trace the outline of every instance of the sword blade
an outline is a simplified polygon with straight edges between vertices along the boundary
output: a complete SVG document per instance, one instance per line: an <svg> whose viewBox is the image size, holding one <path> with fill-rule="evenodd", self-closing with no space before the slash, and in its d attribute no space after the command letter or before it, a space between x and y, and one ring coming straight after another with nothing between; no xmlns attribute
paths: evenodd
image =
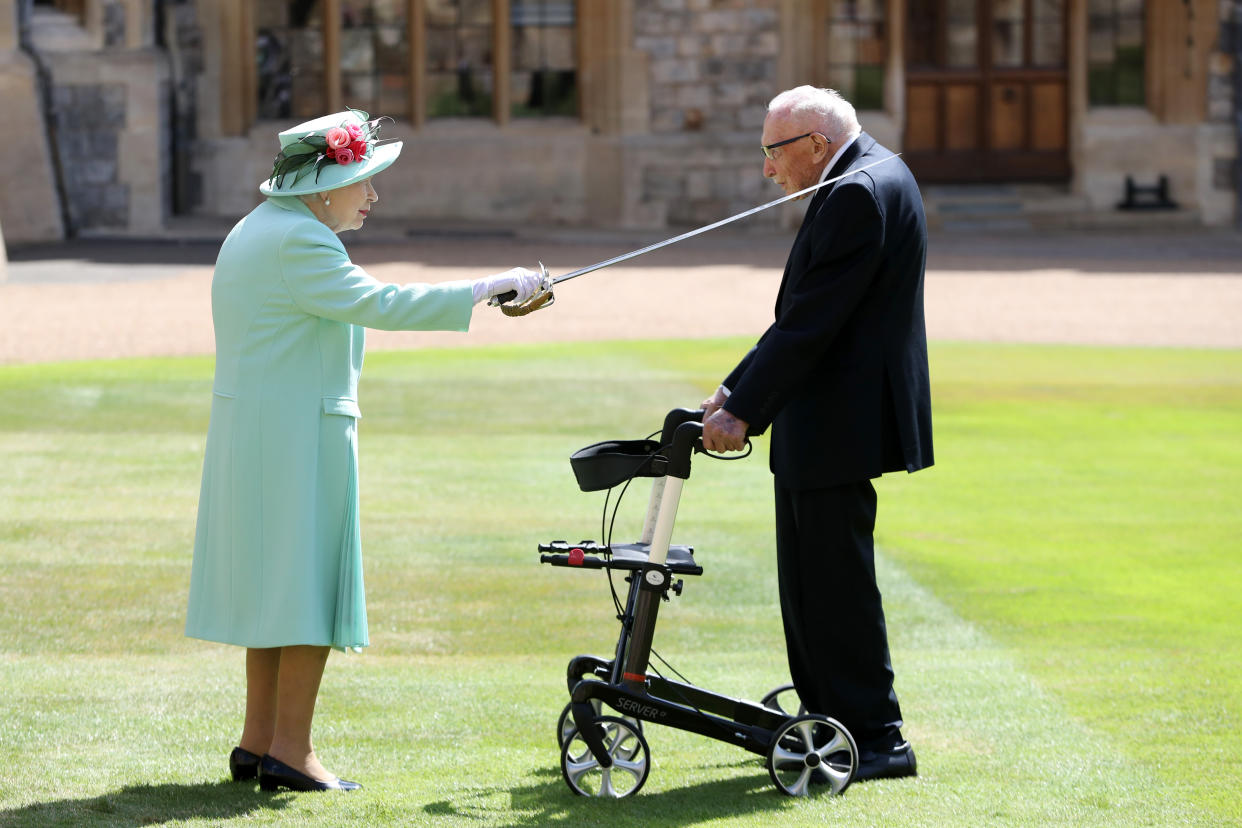
<svg viewBox="0 0 1242 828"><path fill-rule="evenodd" d="M640 256L653 251L688 239L763 211L786 202L800 198L823 187L837 182L845 178L862 172L899 156L897 153L840 175L726 218L650 245L573 271L553 278L552 284L557 284Z"/></svg>

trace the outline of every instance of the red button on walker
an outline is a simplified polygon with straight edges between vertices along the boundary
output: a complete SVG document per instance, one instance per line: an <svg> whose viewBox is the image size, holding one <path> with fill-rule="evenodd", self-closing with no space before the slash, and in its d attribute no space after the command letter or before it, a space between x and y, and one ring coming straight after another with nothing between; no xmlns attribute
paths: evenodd
<svg viewBox="0 0 1242 828"><path fill-rule="evenodd" d="M568 554L568 563L572 566L579 566L583 565L585 554L582 548L572 548Z"/></svg>

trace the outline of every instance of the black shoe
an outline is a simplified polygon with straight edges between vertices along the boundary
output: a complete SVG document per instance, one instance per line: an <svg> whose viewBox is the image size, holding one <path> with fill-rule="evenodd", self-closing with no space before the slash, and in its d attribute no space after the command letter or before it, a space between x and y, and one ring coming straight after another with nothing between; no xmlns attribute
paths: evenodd
<svg viewBox="0 0 1242 828"><path fill-rule="evenodd" d="M254 754L239 747L235 747L228 758L233 781L240 781L252 780L257 777L260 763L260 756Z"/></svg>
<svg viewBox="0 0 1242 828"><path fill-rule="evenodd" d="M263 755L258 770L259 788L264 791L273 792L282 787L295 791L324 791L329 790L352 791L363 787L358 783L337 778L329 782L320 782L268 755Z"/></svg>
<svg viewBox="0 0 1242 828"><path fill-rule="evenodd" d="M917 764L913 748L907 740L889 747L877 749L863 748L859 749L859 763L853 780L858 782L879 779L910 777L917 775Z"/></svg>

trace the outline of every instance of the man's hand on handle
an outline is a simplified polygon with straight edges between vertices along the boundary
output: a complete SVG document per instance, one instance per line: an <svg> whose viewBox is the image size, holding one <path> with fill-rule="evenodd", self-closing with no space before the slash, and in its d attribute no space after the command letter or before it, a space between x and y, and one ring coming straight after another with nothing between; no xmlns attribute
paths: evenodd
<svg viewBox="0 0 1242 828"><path fill-rule="evenodd" d="M746 446L748 423L736 417L723 408L717 406L715 410L704 418L702 440L705 449L716 452L731 451L742 451Z"/></svg>

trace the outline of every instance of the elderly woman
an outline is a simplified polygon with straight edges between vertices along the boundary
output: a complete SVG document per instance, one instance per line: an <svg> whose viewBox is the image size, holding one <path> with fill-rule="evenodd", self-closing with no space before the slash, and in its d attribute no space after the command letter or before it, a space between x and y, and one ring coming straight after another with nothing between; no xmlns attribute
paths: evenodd
<svg viewBox="0 0 1242 828"><path fill-rule="evenodd" d="M219 253L211 288L217 361L198 515L186 627L187 636L246 647L247 702L242 739L229 758L234 780L258 779L263 790L352 790L361 786L329 774L317 759L311 741L311 724L322 674L330 648L358 651L369 644L362 573L357 474L357 385L363 362L365 327L392 330L467 330L475 304L512 291L520 304L541 290L540 274L520 268L476 280L401 285L381 283L352 262L336 234L362 227L378 197L371 178L397 160L402 143L378 141L379 121L353 110L309 121L279 134L281 149L270 178L259 187L268 198L232 228Z"/></svg>

